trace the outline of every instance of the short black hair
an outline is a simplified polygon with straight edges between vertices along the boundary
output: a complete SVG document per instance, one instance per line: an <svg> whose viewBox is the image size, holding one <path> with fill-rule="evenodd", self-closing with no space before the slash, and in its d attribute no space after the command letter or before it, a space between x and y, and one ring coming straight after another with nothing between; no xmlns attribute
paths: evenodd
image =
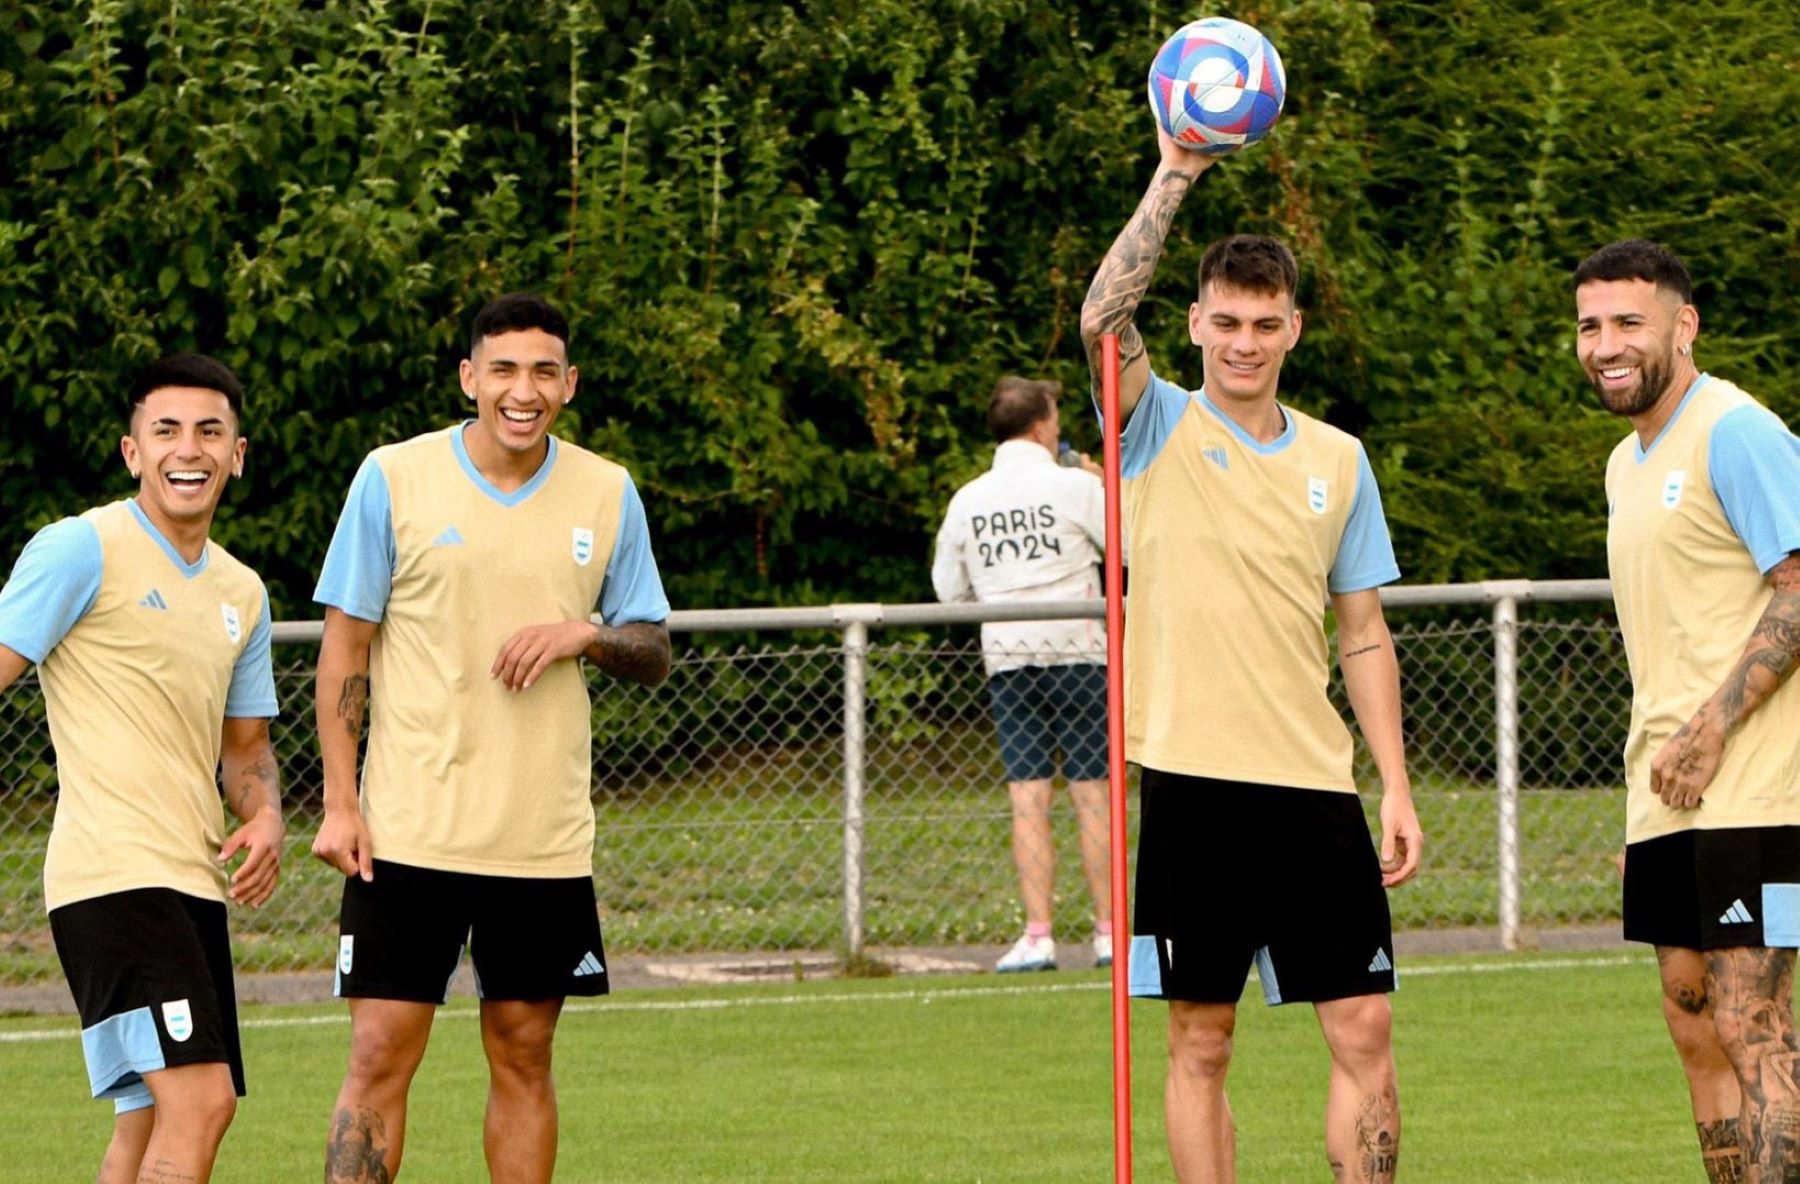
<svg viewBox="0 0 1800 1184"><path fill-rule="evenodd" d="M530 329L539 329L561 340L567 353L569 341L569 327L566 318L553 306L541 297L530 293L512 293L497 298L480 309L473 321L469 349L472 356L476 347L483 338L504 333Z"/></svg>
<svg viewBox="0 0 1800 1184"><path fill-rule="evenodd" d="M153 362L136 376L130 388L128 419L142 405L150 394L157 390L172 387L191 387L218 391L226 397L234 417L241 422L244 389L240 381L226 365L212 357L196 353L176 353Z"/></svg>
<svg viewBox="0 0 1800 1184"><path fill-rule="evenodd" d="M1215 242L1206 249L1199 267L1199 289L1202 294L1212 282L1267 295L1295 295L1299 278L1297 261L1291 250L1277 239L1261 235L1239 234Z"/></svg>
<svg viewBox="0 0 1800 1184"><path fill-rule="evenodd" d="M1611 243L1594 252L1579 264L1574 273L1572 287L1578 289L1586 283L1600 281L1643 280L1677 295L1684 304L1692 303L1692 277L1682 260L1666 246L1644 238L1629 238Z"/></svg>
<svg viewBox="0 0 1800 1184"><path fill-rule="evenodd" d="M1005 376L999 380L990 396L987 413L987 424L996 443L1003 443L1021 436L1053 412L1063 389L1058 381L1036 380L1015 376Z"/></svg>

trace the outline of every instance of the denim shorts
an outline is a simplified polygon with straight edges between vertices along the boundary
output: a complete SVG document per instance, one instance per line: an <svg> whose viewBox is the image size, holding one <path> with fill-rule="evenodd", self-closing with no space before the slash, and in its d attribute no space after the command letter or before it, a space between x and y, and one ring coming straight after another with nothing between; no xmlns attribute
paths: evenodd
<svg viewBox="0 0 1800 1184"><path fill-rule="evenodd" d="M1064 775L1068 780L1101 780L1108 776L1106 666L1089 663L1018 668L997 673L988 681L990 700L1008 781L1052 779L1056 771L1055 752L1061 749Z"/></svg>

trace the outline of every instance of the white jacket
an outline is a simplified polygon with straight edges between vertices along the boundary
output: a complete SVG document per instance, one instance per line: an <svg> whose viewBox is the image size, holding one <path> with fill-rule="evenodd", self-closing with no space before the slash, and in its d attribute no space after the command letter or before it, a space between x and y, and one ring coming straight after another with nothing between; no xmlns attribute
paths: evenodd
<svg viewBox="0 0 1800 1184"><path fill-rule="evenodd" d="M1102 594L1098 566L1104 541L1104 497L1101 479L1081 469L1060 467L1047 449L1032 440L1016 439L998 445L990 471L967 484L952 497L937 537L932 577L937 597L945 603L1091 599ZM1105 662L1105 623L1098 619L988 623L982 626L984 658L988 675L1018 667Z"/></svg>

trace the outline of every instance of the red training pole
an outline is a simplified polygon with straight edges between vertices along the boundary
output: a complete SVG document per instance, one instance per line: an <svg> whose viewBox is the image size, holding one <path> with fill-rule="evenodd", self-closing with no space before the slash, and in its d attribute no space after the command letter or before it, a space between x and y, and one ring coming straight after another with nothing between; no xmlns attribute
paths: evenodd
<svg viewBox="0 0 1800 1184"><path fill-rule="evenodd" d="M1110 864L1114 954L1111 972L1114 1114L1114 1184L1130 1184L1132 1177L1132 1148L1128 971L1132 930L1127 889L1127 805L1124 730L1124 636L1122 540L1120 504L1119 336L1110 333L1102 336L1101 351L1107 661L1107 709L1110 795Z"/></svg>

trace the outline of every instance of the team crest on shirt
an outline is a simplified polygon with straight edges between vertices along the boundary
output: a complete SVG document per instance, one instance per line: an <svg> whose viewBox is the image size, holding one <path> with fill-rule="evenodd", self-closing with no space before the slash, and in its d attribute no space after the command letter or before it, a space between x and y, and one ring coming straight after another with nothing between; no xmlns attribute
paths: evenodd
<svg viewBox="0 0 1800 1184"><path fill-rule="evenodd" d="M1685 484L1686 470L1671 470L1666 474L1662 492L1662 503L1665 508L1672 510L1678 506L1681 500Z"/></svg>
<svg viewBox="0 0 1800 1184"><path fill-rule="evenodd" d="M230 640L235 643L239 640L241 633L240 619L236 606L226 603L221 603L221 609L224 626Z"/></svg>
<svg viewBox="0 0 1800 1184"><path fill-rule="evenodd" d="M164 1028L171 1039L177 1042L185 1042L193 1033L193 1023L189 1000L184 998L163 1003L161 1007Z"/></svg>
<svg viewBox="0 0 1800 1184"><path fill-rule="evenodd" d="M1328 481L1317 477L1308 477L1308 506L1316 514L1325 514L1327 507Z"/></svg>
<svg viewBox="0 0 1800 1184"><path fill-rule="evenodd" d="M593 555L594 539L593 530L576 526L573 530L572 549L573 558L577 564L584 567L589 565Z"/></svg>

